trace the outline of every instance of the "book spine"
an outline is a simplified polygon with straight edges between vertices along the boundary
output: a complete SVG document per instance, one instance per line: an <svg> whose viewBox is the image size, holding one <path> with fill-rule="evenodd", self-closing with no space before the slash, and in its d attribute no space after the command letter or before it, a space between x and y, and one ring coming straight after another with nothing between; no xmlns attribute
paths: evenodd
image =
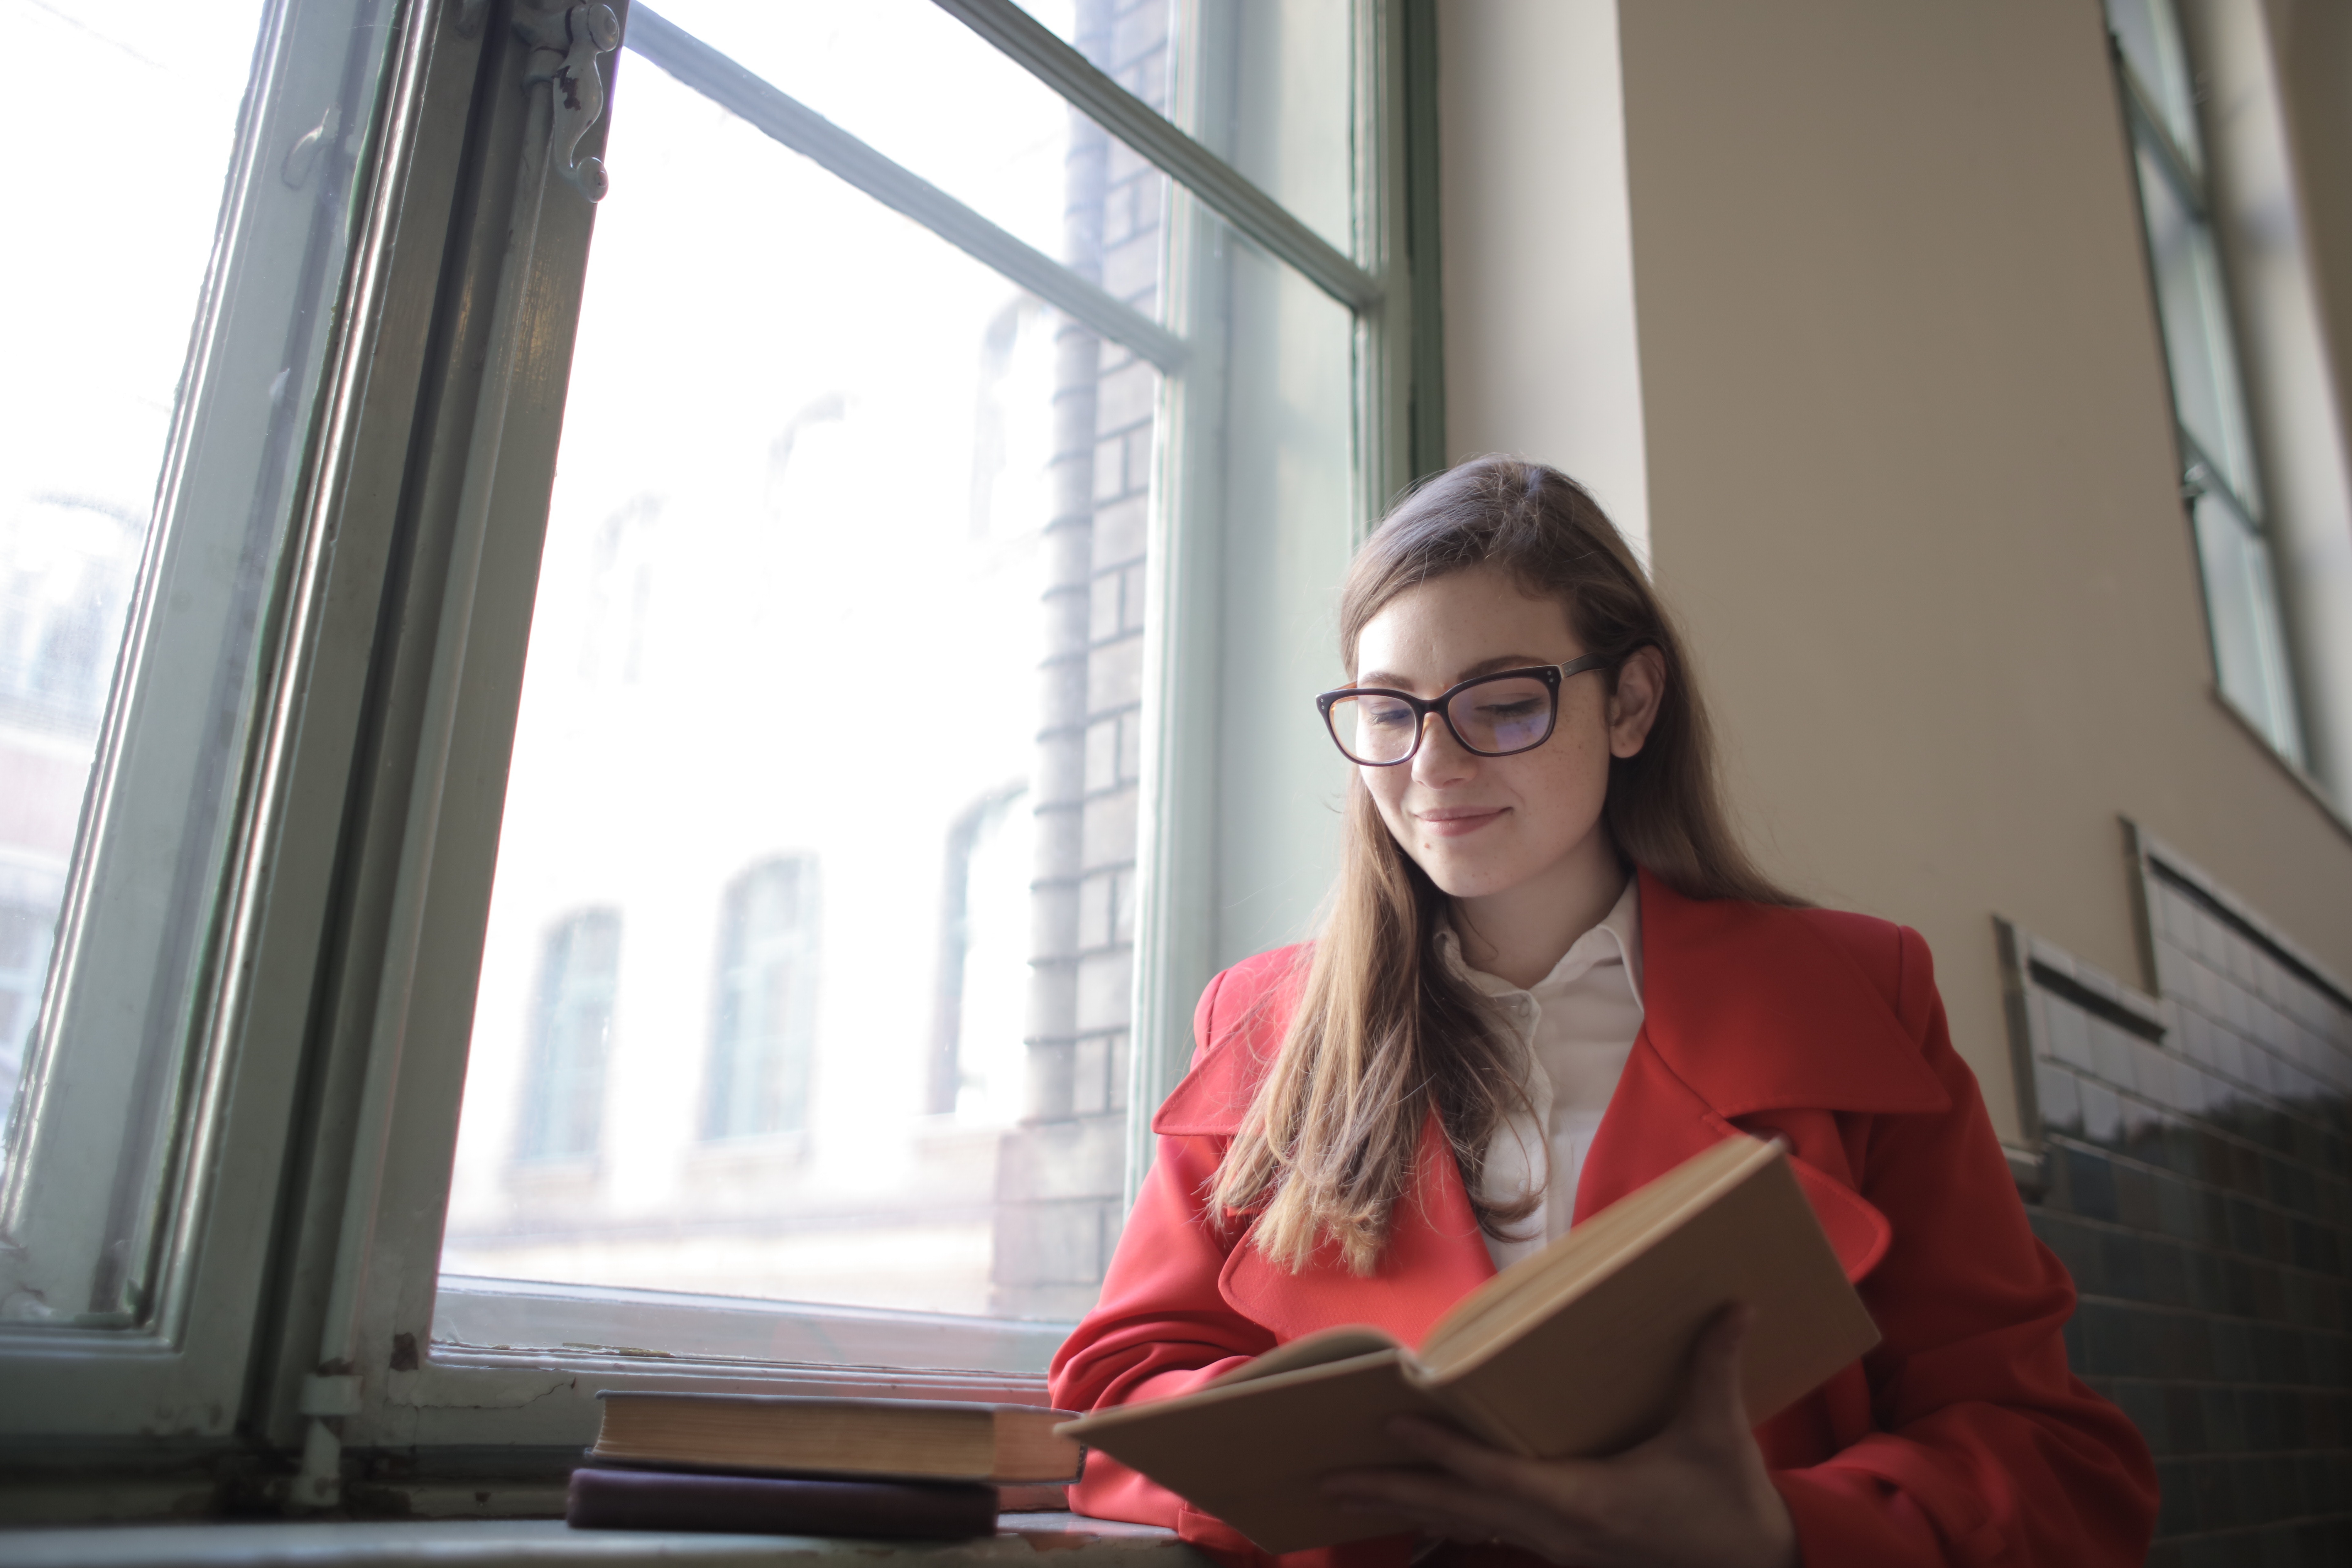
<svg viewBox="0 0 2352 1568"><path fill-rule="evenodd" d="M855 1481L685 1473L584 1467L573 1471L567 1492L566 1522L578 1529L733 1532L846 1537L948 1540L994 1534L999 1504L995 1489L988 1485Z"/></svg>

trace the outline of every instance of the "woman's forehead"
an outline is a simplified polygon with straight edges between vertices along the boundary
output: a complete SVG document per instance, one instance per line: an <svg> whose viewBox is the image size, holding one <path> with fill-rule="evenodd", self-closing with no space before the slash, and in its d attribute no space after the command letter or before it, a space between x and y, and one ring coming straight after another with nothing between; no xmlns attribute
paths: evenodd
<svg viewBox="0 0 2352 1568"><path fill-rule="evenodd" d="M1399 594L1366 622L1356 643L1357 680L1370 683L1451 683L1497 668L1564 661L1581 653L1564 606L1555 598L1528 595L1498 569L1476 568L1419 583Z"/></svg>

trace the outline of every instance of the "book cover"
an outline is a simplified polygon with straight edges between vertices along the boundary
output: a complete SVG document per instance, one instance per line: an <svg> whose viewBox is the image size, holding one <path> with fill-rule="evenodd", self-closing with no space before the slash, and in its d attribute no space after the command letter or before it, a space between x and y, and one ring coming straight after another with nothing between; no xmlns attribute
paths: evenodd
<svg viewBox="0 0 2352 1568"><path fill-rule="evenodd" d="M1055 1430L1070 1414L1031 1406L935 1401L749 1394L608 1391L602 1394L603 1421L591 1458L598 1462L700 1469L1023 1484L1063 1483L1076 1478L1083 1455L1080 1444Z"/></svg>
<svg viewBox="0 0 2352 1568"><path fill-rule="evenodd" d="M578 1529L702 1531L935 1540L961 1539L994 1533L1000 1502L994 1487L973 1483L892 1481L714 1474L587 1466L573 1471L567 1491L566 1522Z"/></svg>

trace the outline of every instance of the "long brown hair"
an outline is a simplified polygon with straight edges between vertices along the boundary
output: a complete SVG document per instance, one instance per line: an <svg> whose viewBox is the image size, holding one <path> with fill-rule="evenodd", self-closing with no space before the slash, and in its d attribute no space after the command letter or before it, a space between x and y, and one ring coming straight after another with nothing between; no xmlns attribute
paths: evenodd
<svg viewBox="0 0 2352 1568"><path fill-rule="evenodd" d="M1523 1094L1518 1047L1495 1026L1482 998L1438 962L1433 944L1448 899L1391 837L1359 773L1349 784L1341 868L1284 1044L1216 1177L1211 1200L1225 1214L1256 1213L1251 1241L1270 1258L1297 1270L1328 1245L1360 1276L1375 1268L1397 1203L1412 1191L1423 1126L1434 1109L1483 1228L1493 1233L1532 1212L1536 1195L1497 1205L1480 1193L1487 1143ZM1764 877L1738 845L1720 804L1707 721L1676 631L1618 531L1582 487L1553 468L1515 458L1486 456L1437 475L1403 499L1354 556L1339 602L1341 656L1352 672L1362 628L1401 593L1433 579L1476 567L1498 568L1527 595L1559 601L1583 649L1604 656L1611 695L1622 660L1642 647L1655 648L1664 664L1663 695L1645 743L1634 756L1612 759L1602 819L1619 855L1690 899L1801 903Z"/></svg>

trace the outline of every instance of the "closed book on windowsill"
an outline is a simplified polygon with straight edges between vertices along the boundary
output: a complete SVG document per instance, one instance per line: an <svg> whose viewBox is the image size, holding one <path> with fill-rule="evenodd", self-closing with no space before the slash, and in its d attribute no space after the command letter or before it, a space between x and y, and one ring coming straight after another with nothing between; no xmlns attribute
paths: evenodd
<svg viewBox="0 0 2352 1568"><path fill-rule="evenodd" d="M1187 1396L1101 1410L1061 1427L1062 1433L1113 1456L1277 1553L1399 1531L1407 1521L1342 1512L1320 1496L1318 1479L1339 1468L1422 1463L1387 1434L1390 1418L1409 1414L1447 1422L1497 1447L1535 1458L1615 1453L1657 1432L1675 1409L1696 1336L1727 1304L1745 1301L1757 1314L1743 1353L1743 1389L1750 1419L1766 1420L1864 1353L1879 1338L1777 1144L1737 1134L1587 1219L1564 1237L1469 1293L1411 1350L1375 1328L1337 1328L1293 1341Z"/></svg>
<svg viewBox="0 0 2352 1568"><path fill-rule="evenodd" d="M816 1476L965 1481L1011 1485L1063 1482L1076 1479L1083 1456L1080 1444L1055 1431L1071 1415L1036 1407L931 1401L713 1394L605 1392L600 1434L589 1456L596 1463Z"/></svg>
<svg viewBox="0 0 2352 1568"><path fill-rule="evenodd" d="M652 1470L591 1466L573 1471L567 1492L566 1521L579 1529L732 1532L920 1540L962 1539L995 1533L999 1504L996 1488L982 1483L856 1480Z"/></svg>

